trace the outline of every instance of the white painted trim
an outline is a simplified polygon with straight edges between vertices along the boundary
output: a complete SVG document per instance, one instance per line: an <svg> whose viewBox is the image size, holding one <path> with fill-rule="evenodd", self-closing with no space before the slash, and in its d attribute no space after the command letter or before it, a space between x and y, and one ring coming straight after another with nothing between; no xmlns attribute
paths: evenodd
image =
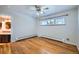
<svg viewBox="0 0 79 59"><path fill-rule="evenodd" d="M15 42L17 40L11 39L11 42Z"/></svg>
<svg viewBox="0 0 79 59"><path fill-rule="evenodd" d="M76 44L72 42L67 42L63 40L65 39L60 39L52 37L44 36L40 36L40 35L37 37L44 37L49 38L55 40L60 41L64 43L71 44L76 46Z"/></svg>
<svg viewBox="0 0 79 59"><path fill-rule="evenodd" d="M29 37L38 36L35 34L27 36L25 36L16 38L15 40L11 39L12 41L10 42L16 42L14 41L20 40L26 38L31 38Z"/></svg>

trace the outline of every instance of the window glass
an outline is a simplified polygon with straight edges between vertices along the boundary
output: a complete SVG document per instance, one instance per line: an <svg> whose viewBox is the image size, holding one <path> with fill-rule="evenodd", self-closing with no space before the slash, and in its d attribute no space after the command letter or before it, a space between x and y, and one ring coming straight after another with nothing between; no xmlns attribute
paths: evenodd
<svg viewBox="0 0 79 59"><path fill-rule="evenodd" d="M55 24L65 24L65 21L63 17L59 17L61 18L57 18L55 21Z"/></svg>
<svg viewBox="0 0 79 59"><path fill-rule="evenodd" d="M50 24L54 24L54 19L51 19L50 22Z"/></svg>
<svg viewBox="0 0 79 59"><path fill-rule="evenodd" d="M61 16L63 17L58 17L50 19L40 21L40 25L61 25L65 24L65 17Z"/></svg>
<svg viewBox="0 0 79 59"><path fill-rule="evenodd" d="M50 20L47 20L47 24L49 25L50 24Z"/></svg>

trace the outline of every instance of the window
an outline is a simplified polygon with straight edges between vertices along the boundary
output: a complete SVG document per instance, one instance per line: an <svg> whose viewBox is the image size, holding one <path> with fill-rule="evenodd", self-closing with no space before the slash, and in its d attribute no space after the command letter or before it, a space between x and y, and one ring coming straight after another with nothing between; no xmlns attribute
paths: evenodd
<svg viewBox="0 0 79 59"><path fill-rule="evenodd" d="M50 25L50 20L47 20L47 24Z"/></svg>
<svg viewBox="0 0 79 59"><path fill-rule="evenodd" d="M55 21L56 24L65 24L65 21L63 17L59 17L61 18L57 18Z"/></svg>
<svg viewBox="0 0 79 59"><path fill-rule="evenodd" d="M50 19L39 21L41 22L40 25L64 25L65 23L65 17L61 16L63 17L58 17Z"/></svg>
<svg viewBox="0 0 79 59"><path fill-rule="evenodd" d="M51 19L50 22L50 24L55 24L54 21L55 23L54 19Z"/></svg>

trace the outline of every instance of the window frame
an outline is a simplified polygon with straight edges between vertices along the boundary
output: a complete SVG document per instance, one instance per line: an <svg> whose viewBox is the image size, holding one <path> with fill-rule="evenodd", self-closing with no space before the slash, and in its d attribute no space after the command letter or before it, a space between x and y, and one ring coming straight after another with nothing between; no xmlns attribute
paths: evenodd
<svg viewBox="0 0 79 59"><path fill-rule="evenodd" d="M45 19L40 21L40 22L45 21L50 21L50 24L42 25L41 23L40 26L57 26L62 25L66 25L66 21L64 16L62 16L60 17L49 18L45 20ZM58 18L64 18L64 23L60 24L56 24L56 20L58 19L59 20ZM54 21L54 23L52 25L51 22L52 18Z"/></svg>

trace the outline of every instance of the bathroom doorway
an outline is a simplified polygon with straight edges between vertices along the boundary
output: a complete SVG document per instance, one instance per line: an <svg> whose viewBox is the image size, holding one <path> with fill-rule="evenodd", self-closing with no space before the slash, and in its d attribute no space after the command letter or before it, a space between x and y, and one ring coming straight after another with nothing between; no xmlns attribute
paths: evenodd
<svg viewBox="0 0 79 59"><path fill-rule="evenodd" d="M0 16L0 43L6 43L11 42L11 16Z"/></svg>

